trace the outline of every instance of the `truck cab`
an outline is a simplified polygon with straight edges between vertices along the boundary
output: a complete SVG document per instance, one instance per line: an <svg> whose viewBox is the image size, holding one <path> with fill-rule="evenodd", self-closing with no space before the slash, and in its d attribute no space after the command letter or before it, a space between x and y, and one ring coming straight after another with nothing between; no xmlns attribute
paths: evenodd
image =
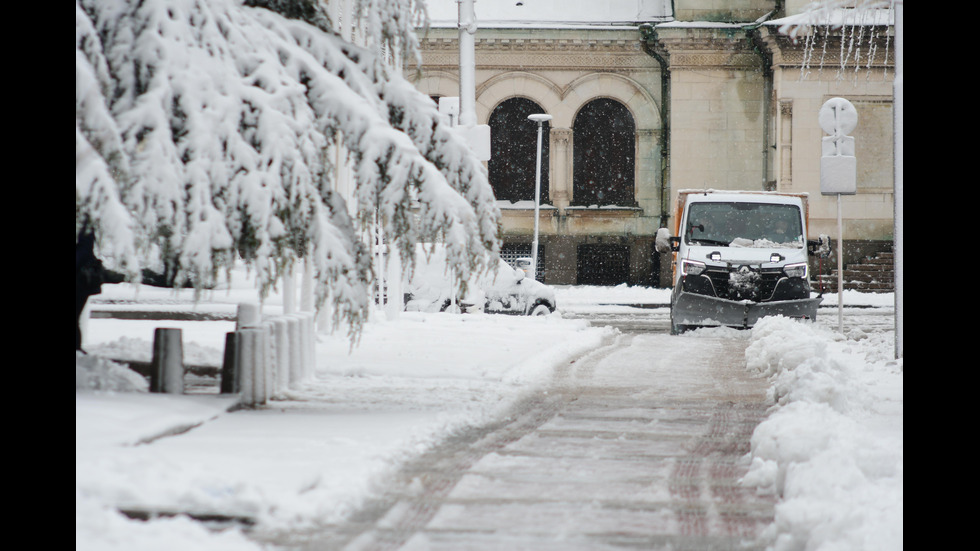
<svg viewBox="0 0 980 551"><path fill-rule="evenodd" d="M779 315L815 320L821 297L812 297L809 279L808 254L829 254L826 238L816 242L807 241L807 195L801 194L697 190L679 192L675 233L672 237L666 227L659 230L656 245L659 252L674 251L674 277L671 301L671 327L674 335L694 327L710 326L751 327L763 316Z"/></svg>

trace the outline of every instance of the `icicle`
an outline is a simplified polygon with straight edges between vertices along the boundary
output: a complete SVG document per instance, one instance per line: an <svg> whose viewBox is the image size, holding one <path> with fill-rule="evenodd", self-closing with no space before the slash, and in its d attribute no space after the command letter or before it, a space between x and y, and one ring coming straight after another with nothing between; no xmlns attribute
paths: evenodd
<svg viewBox="0 0 980 551"><path fill-rule="evenodd" d="M828 22L824 27L824 40L822 48L822 52L819 69L818 76L822 77L824 66L827 54L827 47L829 43L830 39L831 32L831 28Z"/></svg>
<svg viewBox="0 0 980 551"><path fill-rule="evenodd" d="M812 58L813 47L816 32L812 26L808 31L804 41L804 53L800 71L800 80L802 81L806 79L809 74L810 59Z"/></svg>

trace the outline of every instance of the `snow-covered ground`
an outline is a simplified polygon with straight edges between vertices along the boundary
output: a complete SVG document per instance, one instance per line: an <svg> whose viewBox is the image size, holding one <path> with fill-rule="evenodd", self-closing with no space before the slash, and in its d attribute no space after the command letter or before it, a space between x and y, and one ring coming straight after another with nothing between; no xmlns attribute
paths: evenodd
<svg viewBox="0 0 980 551"><path fill-rule="evenodd" d="M83 329L88 356L76 357L76 550L134 549L233 550L260 549L236 528L213 531L184 516L133 521L116 511L239 515L272 526L303 526L315 519L338 520L376 492L403 461L423 451L460 428L489 420L528 393L545 384L555 367L599 345L614 330L591 326L566 314L624 309L623 304L667 304L667 290L624 287L558 287L559 314L540 318L503 316L406 313L391 321L376 315L353 350L342 336L319 335L316 380L289 392L265 409L227 412L234 400L214 394L174 396L147 393L145 380L98 358L101 353L148 360L154 327L181 327L187 364L220 365L225 333L233 329L232 321L174 322L90 319ZM703 334L749 340L746 364L770 377L774 408L752 437L752 467L744 482L780 496L771 533L775 549L895 550L903 546L903 362L893 360L893 333L887 330L836 332L836 317L826 315L820 324L802 324L783 319L766 320L751 331L699 330L676 338L697 338ZM98 300L126 309L137 298L143 308L233 314L238 303L256 298L245 277L235 277L229 290L216 290L196 305L186 295L145 287L107 286ZM892 295L844 295L845 304L890 307ZM281 310L281 297L273 296L263 305L267 314Z"/></svg>

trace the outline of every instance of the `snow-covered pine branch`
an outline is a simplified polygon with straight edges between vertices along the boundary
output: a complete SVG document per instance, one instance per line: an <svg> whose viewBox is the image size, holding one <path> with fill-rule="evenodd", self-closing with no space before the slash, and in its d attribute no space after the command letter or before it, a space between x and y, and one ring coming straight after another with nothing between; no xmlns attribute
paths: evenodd
<svg viewBox="0 0 980 551"><path fill-rule="evenodd" d="M497 252L500 214L483 165L471 152L464 139L443 122L436 105L404 79L396 75L376 56L365 50L332 37L332 41L312 40L308 33L315 32L305 26L294 26L295 39L324 66L340 68L334 72L343 78L344 84L380 112L385 112L387 122L395 131L391 142L423 156L427 163L405 168L398 159L399 148L375 155L380 161L374 164L359 162L357 199L365 222L376 211L385 223L385 232L409 262L414 258L414 242L444 241L451 263L458 263L464 270L460 275L464 282L470 269L483 269L479 264L487 258L483 251ZM345 135L345 144L356 140L364 143L355 156L370 152L377 141L374 132L389 131L380 127L362 128L353 124L339 127ZM391 173L408 172L408 177L419 179L418 187L393 186L386 182L387 177L375 173L376 167L386 164L400 167ZM414 215L422 221L418 228L412 222L412 197L406 194L411 189L419 209ZM457 203L461 200L470 205L471 210Z"/></svg>
<svg viewBox="0 0 980 551"><path fill-rule="evenodd" d="M376 217L398 248L408 253L419 240L445 239L461 280L480 267L481 254L498 246L499 215L484 170L460 137L443 125L434 104L378 59L372 51L354 46L310 24L232 0L76 0L76 218L91 217L106 251L137 251L144 261L177 267L177 284L186 280L204 289L240 256L250 262L264 287L273 284L281 270L309 254L317 270L317 299L333 301L335 311L356 329L364 317L372 278L369 248L362 242L344 200L333 191L333 170L327 152L337 139L350 153L356 185L356 217L362 222ZM377 28L377 40L396 38L411 50L416 3L406 0L359 0L361 18L392 23ZM105 212L129 214L110 228ZM294 1L265 2L293 7ZM329 25L329 19L317 19L318 27Z"/></svg>
<svg viewBox="0 0 980 551"><path fill-rule="evenodd" d="M103 239L103 249L112 253L120 267L134 277L139 264L134 246L132 220L120 197L117 180L124 180L128 170L128 160L123 148L119 130L104 100L111 89L111 81L106 60L102 54L95 31L87 17L76 4L76 238L84 226L98 226L105 229L112 239Z"/></svg>

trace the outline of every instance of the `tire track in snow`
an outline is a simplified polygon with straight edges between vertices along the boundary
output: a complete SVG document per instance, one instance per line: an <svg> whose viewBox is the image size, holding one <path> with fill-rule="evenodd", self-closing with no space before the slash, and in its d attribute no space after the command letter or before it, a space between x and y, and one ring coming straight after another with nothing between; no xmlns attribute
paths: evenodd
<svg viewBox="0 0 980 551"><path fill-rule="evenodd" d="M290 550L335 549L349 551L377 551L401 549L456 550L532 549L537 550L665 549L684 550L763 549L755 539L772 518L772 502L737 484L747 467L744 460L752 430L766 413L765 382L752 378L744 368L743 342L736 339L693 338L638 333L618 336L615 342L558 369L552 385L521 402L506 419L458 434L402 468L387 494L367 505L342 526L319 527L306 535L292 535Z"/></svg>
<svg viewBox="0 0 980 551"><path fill-rule="evenodd" d="M530 434L557 414L569 398L567 394L547 389L525 399L515 406L511 414L496 423L471 429L448 439L441 445L410 462L401 469L388 494L374 501L353 516L350 522L342 526L319 526L304 534L280 535L276 542L294 550L342 549L346 551L381 551L401 549L408 544L410 539L423 530L446 503L447 497L463 476L483 457L498 452ZM621 336L611 338L600 348L555 369L555 385L560 388L566 386L563 382L578 370L584 369L614 351Z"/></svg>

